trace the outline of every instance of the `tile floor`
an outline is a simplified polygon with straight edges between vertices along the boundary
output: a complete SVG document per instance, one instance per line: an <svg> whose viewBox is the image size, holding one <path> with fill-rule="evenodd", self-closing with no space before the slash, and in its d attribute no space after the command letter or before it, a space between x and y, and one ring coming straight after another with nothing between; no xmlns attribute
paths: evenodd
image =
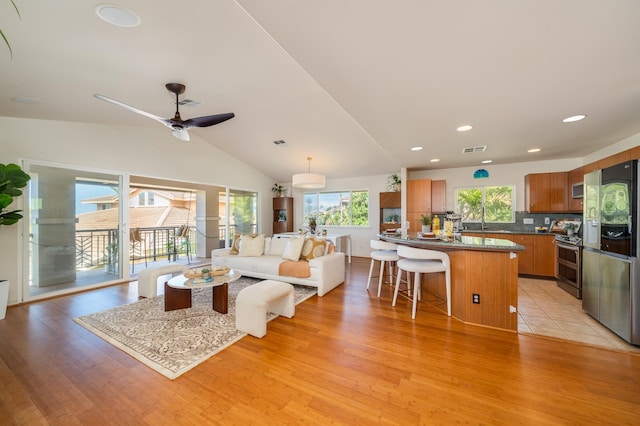
<svg viewBox="0 0 640 426"><path fill-rule="evenodd" d="M596 321L582 310L581 300L577 299L558 287L555 280L545 280L519 277L519 314L518 331L522 334L534 334L555 337L618 350L622 350L640 354L640 347L630 345Z"/></svg>

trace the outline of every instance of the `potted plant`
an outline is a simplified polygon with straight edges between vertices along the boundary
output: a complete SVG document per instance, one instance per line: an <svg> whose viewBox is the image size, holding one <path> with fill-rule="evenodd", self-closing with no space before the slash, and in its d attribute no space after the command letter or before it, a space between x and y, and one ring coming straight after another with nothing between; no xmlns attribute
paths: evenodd
<svg viewBox="0 0 640 426"><path fill-rule="evenodd" d="M431 232L431 215L423 215L425 214L421 215L422 233L425 234Z"/></svg>
<svg viewBox="0 0 640 426"><path fill-rule="evenodd" d="M566 222L564 225L564 229L569 236L573 235L578 228L578 226L576 223L570 222Z"/></svg>
<svg viewBox="0 0 640 426"><path fill-rule="evenodd" d="M210 278L210 270L208 268L204 268L201 270L202 276L202 278L205 279L205 280Z"/></svg>
<svg viewBox="0 0 640 426"><path fill-rule="evenodd" d="M23 171L21 167L16 164L11 163L9 164L0 164L0 225L12 225L19 221L23 216L20 214L21 210L7 210L6 208L13 203L15 197L22 195L21 188L25 187L30 179L30 176ZM6 314L6 308L8 303L9 281L0 279L0 319L4 319Z"/></svg>
<svg viewBox="0 0 640 426"><path fill-rule="evenodd" d="M284 196L287 190L285 187L277 183L276 182L272 188L272 192L274 192L278 198Z"/></svg>
<svg viewBox="0 0 640 426"><path fill-rule="evenodd" d="M394 173L387 178L387 191L392 192L397 192L400 190L401 180L397 173Z"/></svg>

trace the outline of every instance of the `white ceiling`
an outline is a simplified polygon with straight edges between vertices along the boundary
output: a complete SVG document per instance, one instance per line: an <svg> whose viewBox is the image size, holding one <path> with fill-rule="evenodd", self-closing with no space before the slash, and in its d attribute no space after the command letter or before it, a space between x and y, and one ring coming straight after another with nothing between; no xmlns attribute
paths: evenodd
<svg viewBox="0 0 640 426"><path fill-rule="evenodd" d="M640 131L640 0L413 0L386 1L376 0L237 0L122 0L117 3L137 13L143 21L137 28L118 28L99 19L93 9L100 3L83 0L16 0L22 17L18 19L9 0L0 0L0 27L10 40L14 56L0 43L0 116L20 117L144 127L162 126L156 122L92 97L97 92L162 117L173 117L173 96L163 87L168 81L187 84L185 97L202 103L196 107L181 106L182 119L233 111L237 117L220 125L189 131L283 183L307 169L306 157L312 156L311 171L333 178L393 173L401 168L430 169L480 165L481 160L492 159L494 164L581 157ZM588 114L582 122L566 124L560 120L573 114ZM21 104L10 100L15 97L39 98L40 104ZM484 153L462 154L463 147L488 146ZM454 130L462 123L476 126L465 134ZM527 154L528 148L542 148L538 154ZM409 151L415 145L424 146L422 152ZM285 146L275 146L273 140L286 140ZM428 161L437 156L439 164Z"/></svg>

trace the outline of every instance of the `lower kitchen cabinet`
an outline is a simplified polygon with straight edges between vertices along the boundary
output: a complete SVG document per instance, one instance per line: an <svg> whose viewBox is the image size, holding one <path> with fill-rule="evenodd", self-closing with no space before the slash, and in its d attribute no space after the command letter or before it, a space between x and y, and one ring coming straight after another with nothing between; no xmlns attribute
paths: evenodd
<svg viewBox="0 0 640 426"><path fill-rule="evenodd" d="M554 244L555 236L552 234L545 235L535 234L531 234L476 232L465 232L464 235L488 238L493 238L509 240L525 247L524 251L518 253L518 274L548 277L555 277L555 248Z"/></svg>

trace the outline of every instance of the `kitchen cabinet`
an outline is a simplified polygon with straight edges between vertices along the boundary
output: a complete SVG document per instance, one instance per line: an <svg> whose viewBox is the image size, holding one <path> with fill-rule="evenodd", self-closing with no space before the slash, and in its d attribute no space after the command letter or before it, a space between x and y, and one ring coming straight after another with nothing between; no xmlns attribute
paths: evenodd
<svg viewBox="0 0 640 426"><path fill-rule="evenodd" d="M568 176L568 172L556 172L554 173L548 173L530 174L525 176L525 208L530 212L548 213L559 212L563 213L568 211L568 190L567 186Z"/></svg>
<svg viewBox="0 0 640 426"><path fill-rule="evenodd" d="M432 180L431 185L431 208L433 214L444 214L446 211L446 180Z"/></svg>
<svg viewBox="0 0 640 426"><path fill-rule="evenodd" d="M383 192L379 194L380 220L380 232L383 232L388 229L396 229L401 227L400 223L401 211L401 192Z"/></svg>
<svg viewBox="0 0 640 426"><path fill-rule="evenodd" d="M293 232L293 197L277 197L273 199L273 234L288 232Z"/></svg>
<svg viewBox="0 0 640 426"><path fill-rule="evenodd" d="M418 232L421 228L421 215L428 215L432 213L432 206L431 202L432 192L432 180L428 179L423 179L419 180L411 180L407 181L407 219L410 223L410 230Z"/></svg>
<svg viewBox="0 0 640 426"><path fill-rule="evenodd" d="M493 238L509 240L525 247L524 251L518 252L518 274L551 277L555 277L555 248L554 244L555 236L552 234L520 234L514 233L464 232L464 236L471 236L489 238Z"/></svg>
<svg viewBox="0 0 640 426"><path fill-rule="evenodd" d="M533 259L534 263L533 268L533 275L549 277L556 277L556 263L555 258L556 254L555 241L555 235L551 234L544 235L538 235L532 236L533 242Z"/></svg>

